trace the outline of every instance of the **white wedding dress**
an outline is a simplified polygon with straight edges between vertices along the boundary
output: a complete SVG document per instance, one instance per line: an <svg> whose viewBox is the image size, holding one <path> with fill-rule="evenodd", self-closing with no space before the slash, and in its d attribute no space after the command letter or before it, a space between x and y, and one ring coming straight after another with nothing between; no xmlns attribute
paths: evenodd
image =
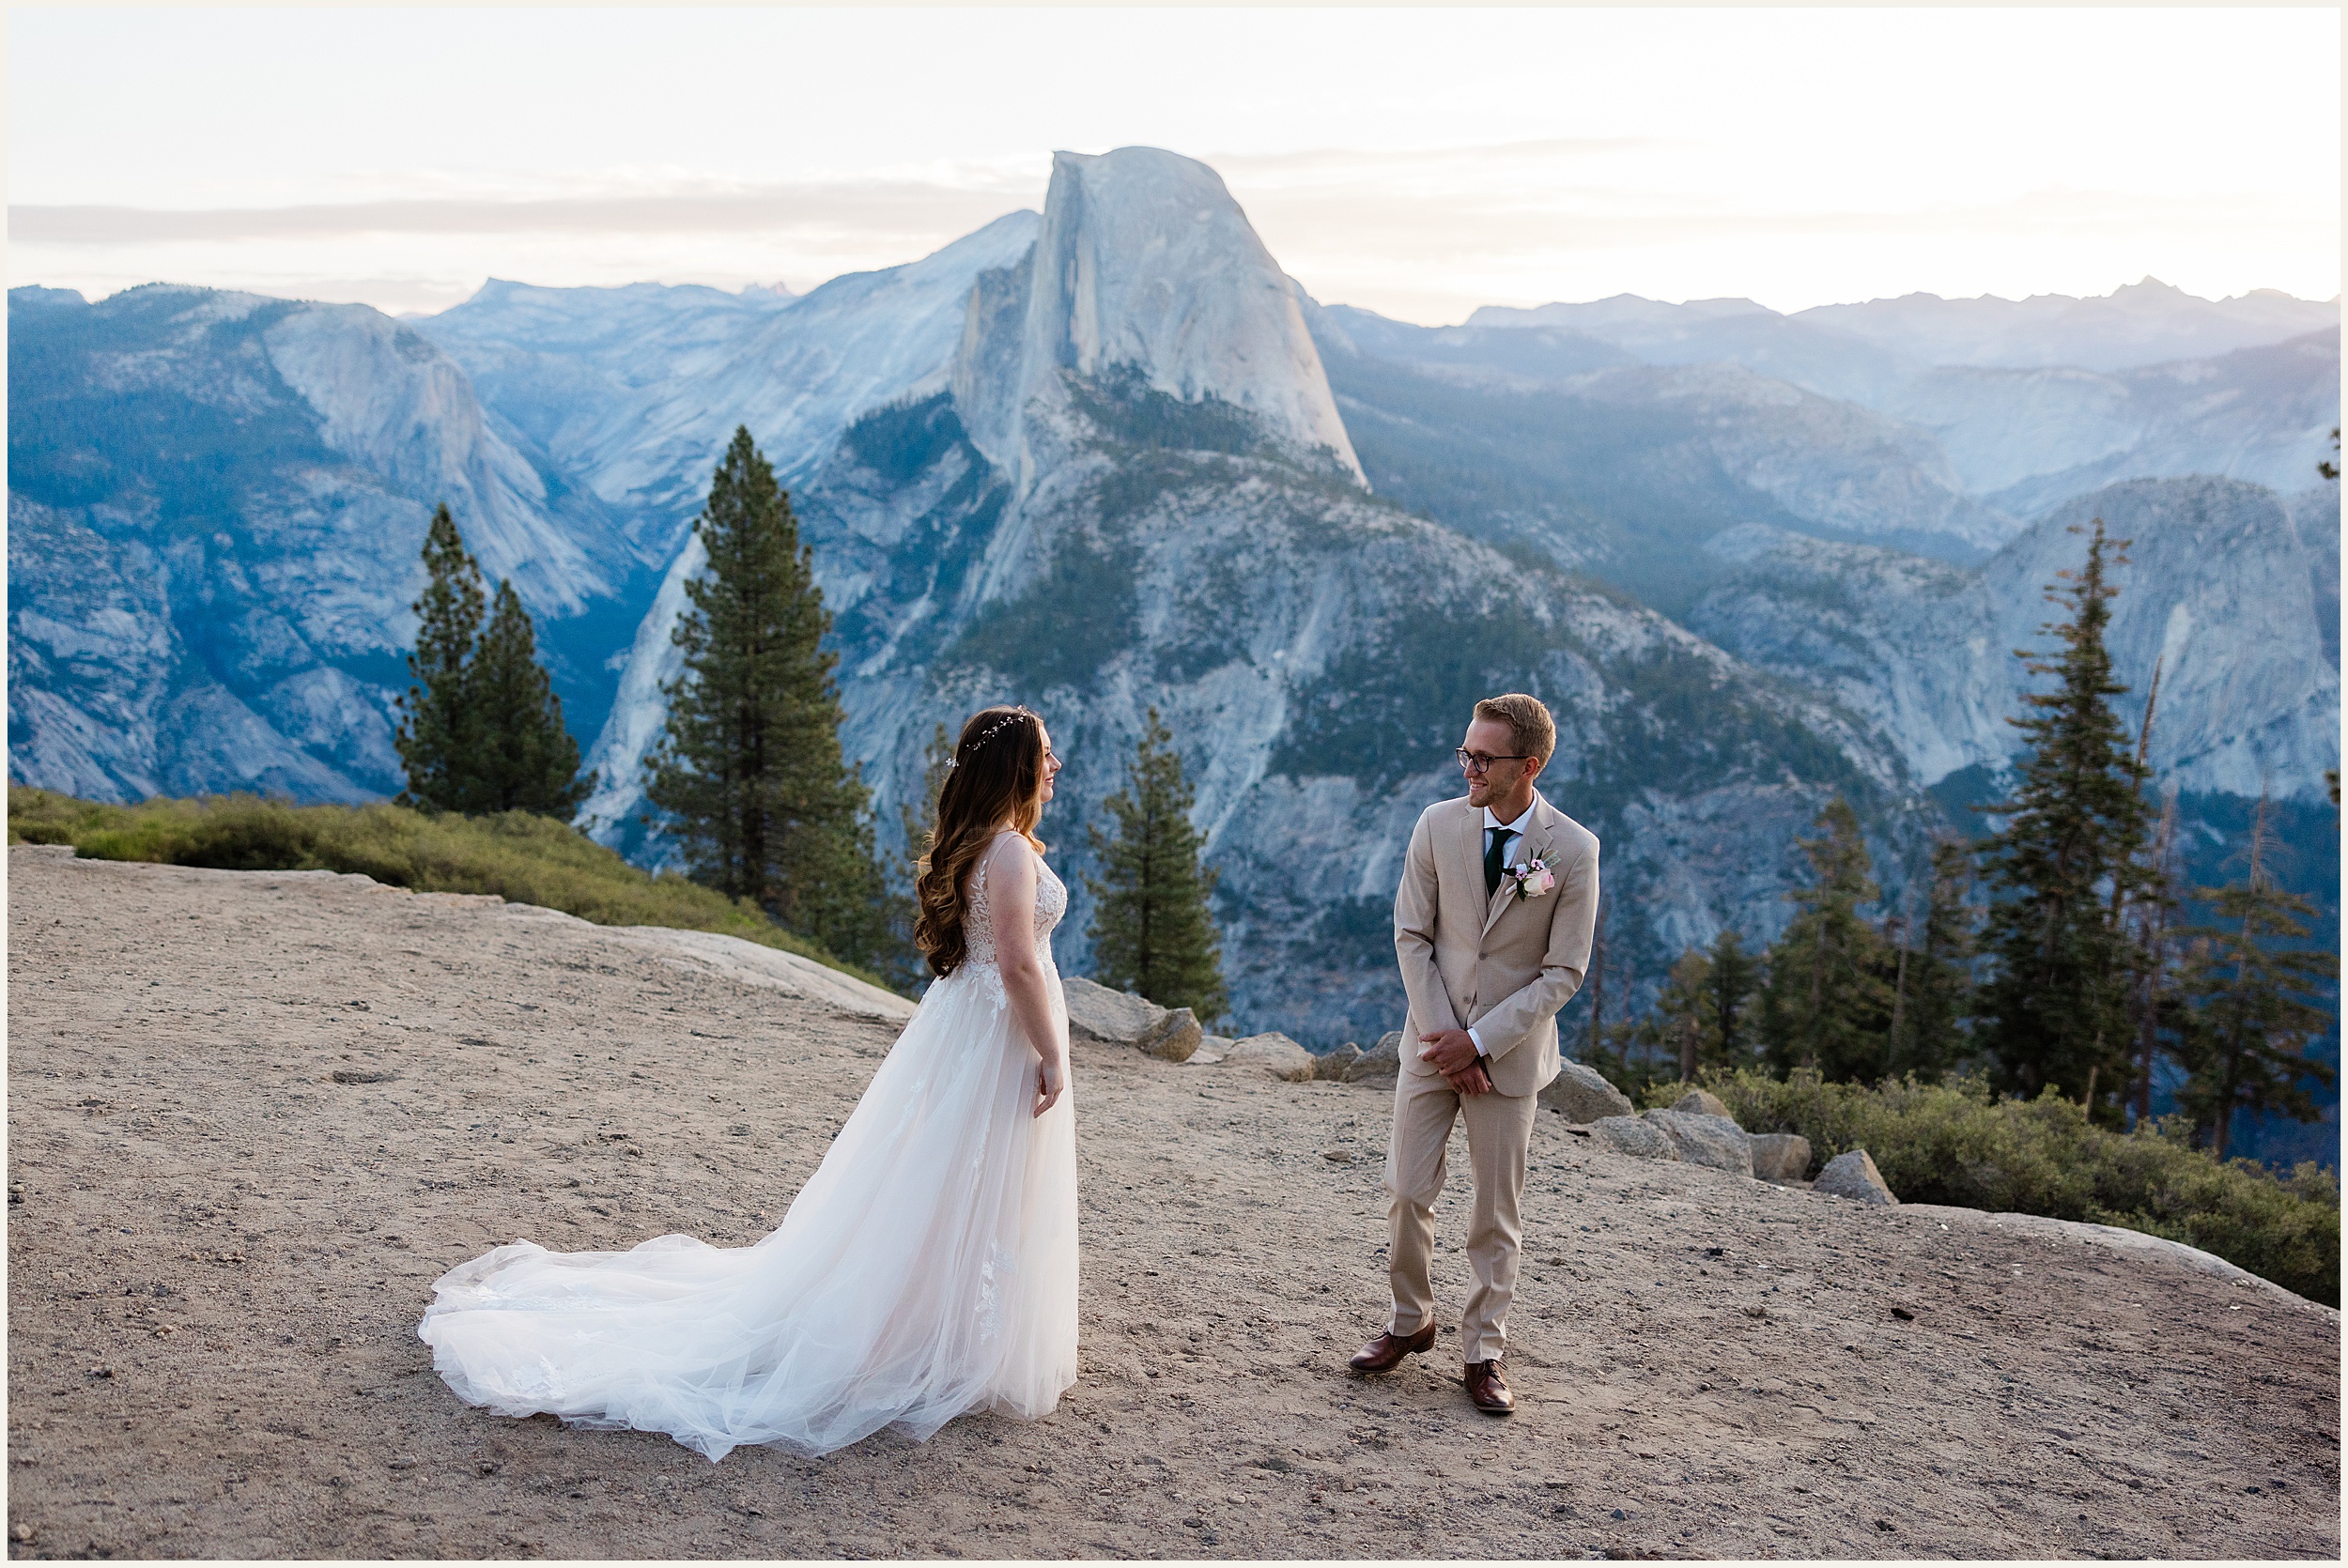
<svg viewBox="0 0 2348 1568"><path fill-rule="evenodd" d="M1066 908L1066 888L1017 834L1001 835L973 871L966 902L967 960L934 984L778 1229L748 1248L716 1248L687 1235L661 1236L624 1253L555 1253L526 1240L501 1247L441 1276L417 1332L433 1348L435 1367L461 1399L505 1416L550 1412L576 1425L664 1432L715 1461L742 1444L774 1444L811 1456L845 1447L889 1424L923 1440L956 1415L983 1407L1030 1419L1048 1413L1076 1376L1078 1263L1073 1091L1040 1118L1031 1115L1039 1062L1006 1003L989 911L988 876L1034 888L1034 933L1063 1050L1068 1019L1048 938Z"/></svg>

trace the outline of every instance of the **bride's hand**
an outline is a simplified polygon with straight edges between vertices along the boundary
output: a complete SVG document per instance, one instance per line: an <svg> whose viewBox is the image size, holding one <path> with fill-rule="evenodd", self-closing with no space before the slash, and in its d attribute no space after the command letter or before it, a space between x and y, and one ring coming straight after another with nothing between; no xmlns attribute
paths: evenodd
<svg viewBox="0 0 2348 1568"><path fill-rule="evenodd" d="M1050 1110L1061 1098L1066 1086L1066 1067L1063 1059L1054 1056L1044 1058L1040 1064L1033 1115L1039 1117Z"/></svg>

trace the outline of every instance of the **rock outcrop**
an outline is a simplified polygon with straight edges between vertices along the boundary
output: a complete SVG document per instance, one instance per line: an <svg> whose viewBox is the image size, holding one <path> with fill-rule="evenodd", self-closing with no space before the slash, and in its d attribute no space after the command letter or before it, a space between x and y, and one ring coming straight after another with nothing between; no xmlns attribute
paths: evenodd
<svg viewBox="0 0 2348 1568"><path fill-rule="evenodd" d="M1232 1068L1250 1067L1261 1068L1275 1078L1291 1083L1307 1083L1315 1078L1317 1060L1311 1052L1289 1037L1277 1032L1267 1032L1236 1040L1226 1055L1226 1065Z"/></svg>
<svg viewBox="0 0 2348 1568"><path fill-rule="evenodd" d="M1701 1165L1749 1177L1754 1175L1748 1140L1741 1127L1726 1116L1677 1111L1650 1110L1640 1119L1657 1130L1672 1144L1676 1158L1686 1163Z"/></svg>
<svg viewBox="0 0 2348 1568"><path fill-rule="evenodd" d="M1365 1055L1356 1042L1347 1042L1329 1052L1318 1054L1315 1063L1315 1079L1320 1080L1345 1082Z"/></svg>
<svg viewBox="0 0 2348 1568"><path fill-rule="evenodd" d="M1192 1008L1182 1007L1166 1012L1152 1024L1135 1043L1144 1053L1168 1061L1182 1062L1192 1058L1203 1041L1204 1032Z"/></svg>
<svg viewBox="0 0 2348 1568"><path fill-rule="evenodd" d="M1788 1133L1747 1134L1753 1175L1759 1179L1779 1184L1793 1184L1806 1179L1813 1154L1812 1145L1805 1136Z"/></svg>
<svg viewBox="0 0 2348 1568"><path fill-rule="evenodd" d="M1680 1158L1679 1145L1663 1128L1646 1118L1630 1115L1609 1115L1591 1123L1592 1134L1618 1152L1639 1158L1676 1161Z"/></svg>
<svg viewBox="0 0 2348 1568"><path fill-rule="evenodd" d="M1864 1149L1853 1149L1832 1158L1822 1169L1812 1190L1820 1193L1877 1206L1896 1206L1899 1201L1885 1182L1871 1157Z"/></svg>
<svg viewBox="0 0 2348 1568"><path fill-rule="evenodd" d="M1347 1082L1391 1087L1401 1068L1399 1052L1402 1040L1402 1031L1398 1030L1385 1033L1350 1067Z"/></svg>
<svg viewBox="0 0 2348 1568"><path fill-rule="evenodd" d="M1562 1062L1559 1076L1539 1092L1538 1102L1543 1108L1562 1114L1569 1123L1591 1124L1608 1116L1632 1116L1636 1112L1631 1100L1599 1073L1584 1064L1568 1060Z"/></svg>
<svg viewBox="0 0 2348 1568"><path fill-rule="evenodd" d="M1135 994L1108 988L1082 976L1067 976L1062 980L1072 1038L1096 1043L1137 1046L1167 1015L1167 1011Z"/></svg>

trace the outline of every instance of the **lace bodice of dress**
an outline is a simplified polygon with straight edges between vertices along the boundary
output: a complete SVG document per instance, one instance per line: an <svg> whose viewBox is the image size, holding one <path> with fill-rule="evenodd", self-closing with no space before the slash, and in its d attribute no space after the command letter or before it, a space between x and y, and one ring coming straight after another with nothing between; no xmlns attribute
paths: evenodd
<svg viewBox="0 0 2348 1568"><path fill-rule="evenodd" d="M993 966L998 958L987 892L987 866L1001 850L1002 840L1017 835L1000 835L972 872L965 920L967 962ZM1036 855L1037 885L1033 930L1038 952L1049 961L1049 937L1067 909L1066 886L1041 857Z"/></svg>

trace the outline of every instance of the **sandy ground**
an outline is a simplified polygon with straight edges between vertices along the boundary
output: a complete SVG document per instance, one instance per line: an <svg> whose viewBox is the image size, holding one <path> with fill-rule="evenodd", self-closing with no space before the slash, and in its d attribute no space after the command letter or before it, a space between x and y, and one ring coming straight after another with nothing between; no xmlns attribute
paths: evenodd
<svg viewBox="0 0 2348 1568"><path fill-rule="evenodd" d="M1380 1162L1390 1096L1080 1048L1075 1065L1084 1207L1083 1376L1051 1420L961 1419L922 1446L888 1433L820 1462L749 1449L715 1467L661 1437L489 1418L455 1401L411 1329L443 1268L516 1236L563 1248L620 1247L672 1230L742 1244L774 1224L889 1043L893 1030L540 912L381 889L364 881L86 863L22 848L9 853L8 1517L15 1556L2072 1556L2339 1557L2339 1319L2176 1267L1597 1151L1548 1116L1537 1136L1510 1368L1522 1409L1506 1422L1475 1413L1459 1387L1456 1342L1381 1381L1350 1378L1343 1359L1383 1318ZM1445 1196L1444 1299L1463 1296L1462 1192Z"/></svg>

